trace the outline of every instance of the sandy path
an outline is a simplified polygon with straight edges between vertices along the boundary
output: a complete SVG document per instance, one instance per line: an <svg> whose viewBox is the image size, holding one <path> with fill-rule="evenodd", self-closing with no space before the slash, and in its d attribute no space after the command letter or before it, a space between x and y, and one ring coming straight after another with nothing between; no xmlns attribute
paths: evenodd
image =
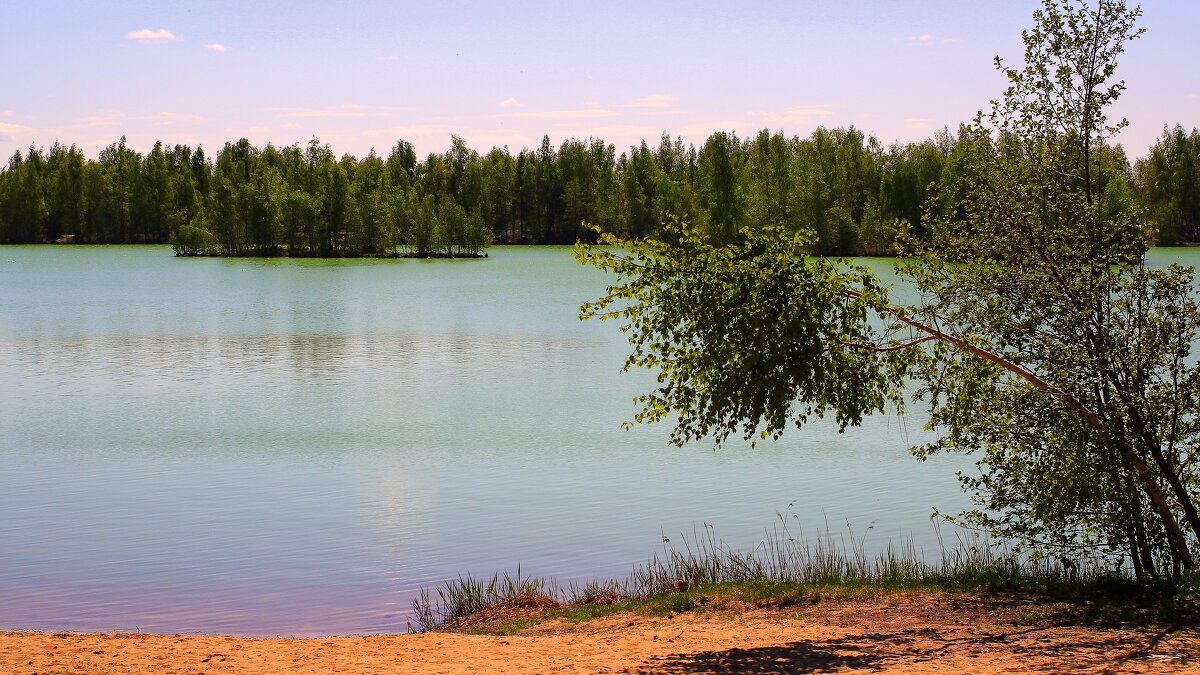
<svg viewBox="0 0 1200 675"><path fill-rule="evenodd" d="M0 672L15 675L161 673L732 673L856 672L1003 673L1200 673L1200 631L1169 634L1162 631L1027 626L993 622L996 617L986 612L959 612L951 616L926 600L903 604L839 603L804 608L802 613L754 611L734 617L679 615L670 619L623 615L573 626L553 622L520 635L502 637L436 633L432 634L308 639L248 639L221 637L126 634L95 635L0 632Z"/></svg>

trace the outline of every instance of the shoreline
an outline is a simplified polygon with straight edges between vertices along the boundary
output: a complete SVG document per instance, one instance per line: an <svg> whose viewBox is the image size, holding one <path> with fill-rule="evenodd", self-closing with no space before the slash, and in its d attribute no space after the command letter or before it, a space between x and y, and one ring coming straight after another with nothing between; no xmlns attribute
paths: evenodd
<svg viewBox="0 0 1200 675"><path fill-rule="evenodd" d="M1156 627L1126 628L1062 625L1053 619L1056 603L1015 597L998 600L977 595L893 594L881 600L827 600L778 608L732 608L727 611L691 611L654 616L626 612L584 622L556 618L506 635L441 632L314 638L243 638L205 635L95 634L0 631L0 671L17 675L83 672L103 675L140 672L221 673L446 672L556 673L571 672L654 673L735 672L1096 672L1161 673L1194 672L1200 659L1200 630Z"/></svg>

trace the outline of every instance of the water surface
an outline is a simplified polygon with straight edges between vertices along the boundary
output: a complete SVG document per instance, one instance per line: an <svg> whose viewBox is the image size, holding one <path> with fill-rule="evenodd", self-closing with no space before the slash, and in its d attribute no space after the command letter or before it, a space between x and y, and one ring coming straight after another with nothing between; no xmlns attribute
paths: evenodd
<svg viewBox="0 0 1200 675"><path fill-rule="evenodd" d="M932 553L936 548L929 519L934 507L950 513L966 505L953 473L971 460L953 456L919 464L906 451L921 439L922 417L880 416L845 434L819 422L777 442L670 448L665 427L620 428L635 412L631 399L654 384L646 373L619 374L628 345L613 323L578 321L578 305L602 293L606 276L575 264L566 248L498 247L486 261L175 259L167 247L0 247L0 605L0 629L316 635L403 631L416 589L464 573L516 568L566 581L623 575L672 537L708 521L734 547L754 544L789 506L809 533L851 524L875 547L910 536Z"/></svg>

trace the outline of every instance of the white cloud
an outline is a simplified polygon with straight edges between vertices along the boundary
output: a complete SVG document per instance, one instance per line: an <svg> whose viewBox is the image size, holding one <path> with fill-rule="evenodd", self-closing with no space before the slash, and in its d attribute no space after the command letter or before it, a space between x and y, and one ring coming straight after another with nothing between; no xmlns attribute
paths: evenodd
<svg viewBox="0 0 1200 675"><path fill-rule="evenodd" d="M374 116L386 116L391 112L412 110L414 108L399 106L380 106L351 103L343 103L335 106L312 109L270 108L266 109L278 113L280 117L299 118L342 118Z"/></svg>
<svg viewBox="0 0 1200 675"><path fill-rule="evenodd" d="M607 142L613 142L612 137L618 137L622 136L635 138L649 142L660 135L660 130L651 127L635 125L623 125L612 124L590 127L576 131L574 135L581 138L592 137L602 138Z"/></svg>
<svg viewBox="0 0 1200 675"><path fill-rule="evenodd" d="M448 125L440 124L416 124L418 125L399 126L383 129L366 130L362 132L361 136L374 137L384 136L395 138L410 138L431 136L437 134L446 134L451 133L455 130Z"/></svg>
<svg viewBox="0 0 1200 675"><path fill-rule="evenodd" d="M909 36L908 39L910 42L925 43L932 43L936 42L944 44L960 43L963 40L956 38L937 38L930 34L920 34L922 35Z"/></svg>
<svg viewBox="0 0 1200 675"><path fill-rule="evenodd" d="M498 129L473 129L465 130L462 136L469 145L482 151L484 148L509 146L515 148L527 147L533 143L534 139L516 130Z"/></svg>
<svg viewBox="0 0 1200 675"><path fill-rule="evenodd" d="M123 124L128 120L133 120L153 123L157 126L162 126L185 122L196 122L206 119L197 115L162 111L154 114L130 116L119 110L106 110L102 115L79 117L77 123L66 127L73 129L111 127Z"/></svg>
<svg viewBox="0 0 1200 675"><path fill-rule="evenodd" d="M904 124L903 127L907 129L923 129L930 128L932 121L924 118L908 118L903 120Z"/></svg>
<svg viewBox="0 0 1200 675"><path fill-rule="evenodd" d="M1187 95L1188 100L1189 99L1195 99L1200 98L1200 94L1192 93ZM11 114L11 111L9 111L9 114Z"/></svg>
<svg viewBox="0 0 1200 675"><path fill-rule="evenodd" d="M396 55L387 55L389 56L383 56L377 57L378 61L388 62L395 61L399 61L400 57Z"/></svg>
<svg viewBox="0 0 1200 675"><path fill-rule="evenodd" d="M289 129L297 129L303 127L299 123L293 122L289 122L282 125L282 128Z"/></svg>
<svg viewBox="0 0 1200 675"><path fill-rule="evenodd" d="M5 111L0 111L0 116L6 117L10 117L14 116L14 112L11 110L3 110Z"/></svg>
<svg viewBox="0 0 1200 675"><path fill-rule="evenodd" d="M337 110L320 109L316 110L304 110L294 111L282 114L283 117L304 118L327 118L350 117L363 117L365 113L353 110Z"/></svg>
<svg viewBox="0 0 1200 675"><path fill-rule="evenodd" d="M832 105L806 105L804 106L795 106L783 111L751 111L747 113L752 117L757 118L763 123L770 125L803 124L811 123L814 119L827 117L833 115Z"/></svg>
<svg viewBox="0 0 1200 675"><path fill-rule="evenodd" d="M532 118L555 119L587 119L611 117L618 116L617 112L601 109L576 109L570 110L537 111L506 113L492 116L492 118Z"/></svg>
<svg viewBox="0 0 1200 675"><path fill-rule="evenodd" d="M248 133L256 133L254 134L263 133L270 133L271 129L267 127L259 126L255 126L248 129L247 130Z"/></svg>
<svg viewBox="0 0 1200 675"><path fill-rule="evenodd" d="M167 111L163 111L151 115L137 116L130 118L136 120L153 122L158 125L167 125L182 122L191 122L200 121L205 119L197 115L176 113Z"/></svg>
<svg viewBox="0 0 1200 675"><path fill-rule="evenodd" d="M669 107L675 102L680 100L676 97L664 94L657 94L638 99L636 102L624 105L624 107L643 108L665 108Z"/></svg>
<svg viewBox="0 0 1200 675"><path fill-rule="evenodd" d="M217 43L211 43L203 45L203 46L214 51L221 52L227 51L227 46Z"/></svg>
<svg viewBox="0 0 1200 675"><path fill-rule="evenodd" d="M0 122L0 133L5 134L13 134L24 133L34 131L31 127L12 123Z"/></svg>
<svg viewBox="0 0 1200 675"><path fill-rule="evenodd" d="M141 41L177 40L181 39L165 29L160 28L156 32L145 28L125 34L127 38Z"/></svg>
<svg viewBox="0 0 1200 675"><path fill-rule="evenodd" d="M127 117L124 112L113 110L106 110L103 115L97 116L87 116L79 118L77 124L68 126L67 128L83 128L106 127L115 126Z"/></svg>
<svg viewBox="0 0 1200 675"><path fill-rule="evenodd" d="M203 142L198 137L186 135L171 142L190 146L194 148L202 146Z"/></svg>
<svg viewBox="0 0 1200 675"><path fill-rule="evenodd" d="M335 107L340 109L375 112L378 115L382 115L388 112L407 111L415 109L407 106L386 106L370 105L351 103L343 103Z"/></svg>
<svg viewBox="0 0 1200 675"><path fill-rule="evenodd" d="M703 122L687 125L683 127L683 134L689 136L707 136L719 131L738 131L747 129L753 127L753 123L742 120L724 120L720 121Z"/></svg>
<svg viewBox="0 0 1200 675"><path fill-rule="evenodd" d="M509 97L500 103L499 106L502 108L510 109L511 108L519 108L526 107L526 104L522 103L513 97Z"/></svg>

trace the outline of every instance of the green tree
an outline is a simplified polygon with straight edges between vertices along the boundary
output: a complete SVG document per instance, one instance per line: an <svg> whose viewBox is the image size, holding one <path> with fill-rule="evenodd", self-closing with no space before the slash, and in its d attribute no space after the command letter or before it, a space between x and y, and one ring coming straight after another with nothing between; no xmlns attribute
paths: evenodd
<svg viewBox="0 0 1200 675"><path fill-rule="evenodd" d="M739 230L744 226L743 217L745 210L744 199L743 164L739 140L734 133L717 132L709 137L700 153L698 170L700 185L700 203L705 208L706 220L705 224L713 240L717 242L732 243L736 241Z"/></svg>
<svg viewBox="0 0 1200 675"><path fill-rule="evenodd" d="M243 255L246 243L245 228L238 206L238 186L224 175L218 174L212 182L204 221L218 243L222 255L229 256Z"/></svg>
<svg viewBox="0 0 1200 675"><path fill-rule="evenodd" d="M577 239L582 223L595 221L598 214L599 186L596 166L586 144L581 141L570 139L561 144L558 154L558 161L563 184L563 237L572 240Z"/></svg>
<svg viewBox="0 0 1200 675"><path fill-rule="evenodd" d="M791 178L794 185L793 197L799 225L812 230L816 234L812 249L819 253L832 253L836 248L836 239L825 220L838 199L836 171L836 147L834 135L823 127L818 127L810 137L798 144L791 168Z"/></svg>
<svg viewBox="0 0 1200 675"><path fill-rule="evenodd" d="M322 257L358 255L355 226L358 215L358 208L351 190L351 179L344 163L331 163L326 166L324 181L325 189L324 216L320 230L318 250Z"/></svg>
<svg viewBox="0 0 1200 675"><path fill-rule="evenodd" d="M750 183L749 216L751 221L759 225L793 228L797 226L795 214L791 212L794 201L791 196L793 186L789 170L793 153L788 141L780 131L772 135L764 128L751 144L749 165Z"/></svg>
<svg viewBox="0 0 1200 675"><path fill-rule="evenodd" d="M1189 135L1181 126L1177 125L1172 129L1164 129L1162 136L1151 150L1150 156L1138 164L1137 171L1143 201L1159 232L1159 244L1174 245L1183 241L1200 241L1200 131L1193 129Z"/></svg>
<svg viewBox="0 0 1200 675"><path fill-rule="evenodd" d="M516 162L507 151L493 148L483 159L482 176L482 208L483 222L489 227L492 239L499 242L508 243L514 239L515 210L516 200Z"/></svg>
<svg viewBox="0 0 1200 675"><path fill-rule="evenodd" d="M24 160L17 151L10 161L8 169L0 186L0 233L6 233L5 238L9 243L40 243L45 239L44 224L47 212L41 176L43 162L39 153L31 147Z"/></svg>
<svg viewBox="0 0 1200 675"><path fill-rule="evenodd" d="M970 338L973 345L1021 367L1002 377L990 363L965 358L961 350L944 352L921 373L936 398L931 425L944 431L942 438L922 451L981 450L980 475L965 479L982 508L968 519L1009 537L1058 548L1082 545L1117 556L1127 553L1139 577L1193 568L1200 523L1192 497L1198 477L1190 467L1198 439L1195 414L1200 372L1186 361L1200 318L1189 296L1193 270L1144 266L1148 237L1112 173L1121 164L1105 141L1126 123L1108 124L1104 109L1122 93L1125 83L1113 80L1117 58L1127 42L1141 33L1132 27L1139 12L1111 0L1101 0L1096 8L1048 0L1025 35L1025 66L1003 69L1012 85L985 122L981 115L969 131L973 139L963 170L964 218L932 222L933 238L908 271L933 301L926 311Z"/></svg>
<svg viewBox="0 0 1200 675"><path fill-rule="evenodd" d="M906 375L924 382L917 399L929 405L938 440L915 451L921 456L944 451L979 452L979 471L962 479L981 507L965 519L1041 551L1079 551L1132 568L1142 578L1194 569L1200 530L1193 494L1200 483L1200 366L1189 358L1192 341L1200 334L1200 310L1190 295L1194 269L1145 267L1147 237L1134 210L1104 203L1105 141L1124 124L1108 125L1104 110L1125 88L1114 76L1117 56L1139 32L1133 28L1138 12L1115 0L1100 0L1095 9L1066 0L1045 0L1024 37L1025 66L1004 70L1012 85L987 118L981 114L972 126L954 216L932 219L929 242L909 242L915 259L904 268L929 301L923 305L896 308L866 269L798 255L813 243L811 234L743 228L741 247L714 247L693 228L679 227L677 244L601 237L611 248L579 247L580 260L617 273L620 279L605 297L582 308L582 315L622 320L635 348L625 367L647 366L660 370L660 389L641 398L640 420L676 419L675 442L730 435L774 436L817 415L831 414L843 428L890 404L902 410Z"/></svg>
<svg viewBox="0 0 1200 675"><path fill-rule="evenodd" d="M82 153L73 145L67 148L57 142L52 148L47 159L47 201L46 236L47 240L53 241L64 235L78 236L81 231L86 215L83 187L83 173L86 160Z"/></svg>
<svg viewBox="0 0 1200 675"><path fill-rule="evenodd" d="M433 195L426 195L419 199L414 198L412 213L412 221L405 238L407 246L412 254L418 257L428 257L434 254L439 243L438 238L439 233L443 231L439 218L436 200Z"/></svg>
<svg viewBox="0 0 1200 675"><path fill-rule="evenodd" d="M171 227L173 198L170 182L168 163L161 142L157 142L150 153L145 156L133 190L132 216L135 227L138 228L137 239L147 243L162 243L167 241Z"/></svg>
<svg viewBox="0 0 1200 675"><path fill-rule="evenodd" d="M951 157L941 149L929 141L923 143L891 147L885 160L889 169L883 173L879 190L881 215L885 220L901 220L915 227L920 227L923 219L923 212L928 206L933 195L932 187L941 182Z"/></svg>
<svg viewBox="0 0 1200 675"><path fill-rule="evenodd" d="M617 164L615 147L598 138L592 138L589 144L592 165L596 173L596 211L592 222L608 230L615 230L618 226L618 219L620 211L620 185L617 173ZM582 228L580 233L587 233Z"/></svg>
<svg viewBox="0 0 1200 675"><path fill-rule="evenodd" d="M562 176L557 153L548 136L544 136L540 147L536 154L536 203L538 222L537 231L541 234L543 242L553 244L572 243L574 239L564 240L561 235L564 205Z"/></svg>
<svg viewBox="0 0 1200 675"><path fill-rule="evenodd" d="M644 142L637 148L632 148L623 176L624 185L625 225L627 231L633 238L656 234L662 222L659 218L654 207L660 182L659 177L660 170L648 146Z"/></svg>

